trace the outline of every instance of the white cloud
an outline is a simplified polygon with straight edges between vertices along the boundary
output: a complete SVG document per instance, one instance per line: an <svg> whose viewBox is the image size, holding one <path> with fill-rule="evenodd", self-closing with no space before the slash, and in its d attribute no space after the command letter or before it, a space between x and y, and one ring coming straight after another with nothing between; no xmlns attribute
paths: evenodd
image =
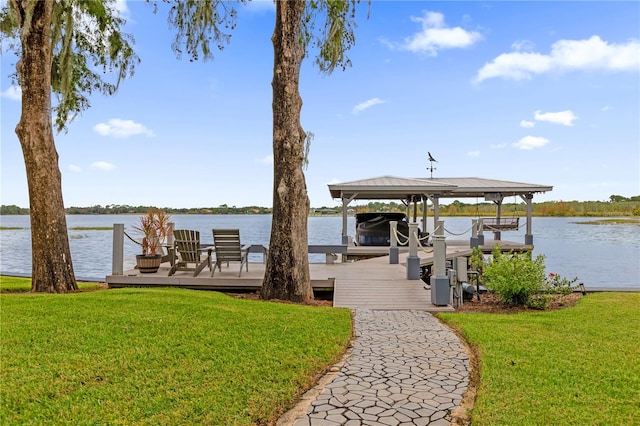
<svg viewBox="0 0 640 426"><path fill-rule="evenodd" d="M72 164L68 166L68 169L73 172L78 173L82 172L82 168L76 165Z"/></svg>
<svg viewBox="0 0 640 426"><path fill-rule="evenodd" d="M98 161L91 164L91 168L103 171L109 171L114 170L116 166L110 163L103 161Z"/></svg>
<svg viewBox="0 0 640 426"><path fill-rule="evenodd" d="M421 24L422 30L405 39L400 46L401 49L419 53L423 52L435 57L440 49L465 48L470 46L482 38L480 33L472 31L468 31L460 27L447 27L444 21L444 17L443 13L424 11L423 17L416 17L412 16L410 20Z"/></svg>
<svg viewBox="0 0 640 426"><path fill-rule="evenodd" d="M579 118L570 110L564 110L566 111L554 112L542 113L539 111L535 111L534 120L548 122L556 124L560 124L566 126L573 126L573 121Z"/></svg>
<svg viewBox="0 0 640 426"><path fill-rule="evenodd" d="M507 144L505 143L501 143L503 144L491 144L490 147L492 149L502 149L507 147Z"/></svg>
<svg viewBox="0 0 640 426"><path fill-rule="evenodd" d="M272 154L270 155L268 155L258 160L260 163L269 165L273 165L274 163L274 158Z"/></svg>
<svg viewBox="0 0 640 426"><path fill-rule="evenodd" d="M549 140L543 137L527 136L522 138L517 142L512 145L523 150L530 150L542 147L550 142Z"/></svg>
<svg viewBox="0 0 640 426"><path fill-rule="evenodd" d="M358 104L353 108L352 113L356 114L371 107L376 105L385 103L385 101L380 99L376 97L363 102Z"/></svg>
<svg viewBox="0 0 640 426"><path fill-rule="evenodd" d="M12 85L0 94L2 98L7 98L13 100L20 101L22 98L22 93L21 88L20 86Z"/></svg>
<svg viewBox="0 0 640 426"><path fill-rule="evenodd" d="M609 111L613 109L611 106L607 105L606 105L600 109L602 110L600 111L604 112Z"/></svg>
<svg viewBox="0 0 640 426"><path fill-rule="evenodd" d="M124 120L116 118L115 119L111 119L106 123L99 123L92 129L102 136L113 136L117 138L123 138L141 134L150 137L154 136L153 132L140 123L137 123L131 120Z"/></svg>
<svg viewBox="0 0 640 426"><path fill-rule="evenodd" d="M640 40L631 40L624 44L609 43L603 40L598 36L593 36L586 40L560 40L554 43L549 54L516 51L511 53L503 53L490 62L484 65L478 72L475 81L480 82L487 79L499 77L517 80L531 79L533 75L554 71L591 70L620 71L638 71L640 67Z"/></svg>
<svg viewBox="0 0 640 426"><path fill-rule="evenodd" d="M522 120L520 123L520 126L524 128L531 128L535 126L535 122L530 121L526 120Z"/></svg>
<svg viewBox="0 0 640 426"><path fill-rule="evenodd" d="M486 65L478 71L476 78L476 82L480 82L489 78L500 77L516 80L530 79L532 73L542 73L551 70L551 58L537 53L527 53L515 52L500 55L490 63Z"/></svg>
<svg viewBox="0 0 640 426"><path fill-rule="evenodd" d="M475 151L471 151L467 152L467 155L470 157L479 157L480 155L480 151L478 150L473 150Z"/></svg>

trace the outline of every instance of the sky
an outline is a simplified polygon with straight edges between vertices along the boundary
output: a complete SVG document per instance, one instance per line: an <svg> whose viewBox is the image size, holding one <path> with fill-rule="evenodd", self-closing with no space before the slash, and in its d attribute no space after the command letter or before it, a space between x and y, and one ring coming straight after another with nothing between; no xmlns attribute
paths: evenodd
<svg viewBox="0 0 640 426"><path fill-rule="evenodd" d="M305 175L312 208L340 204L330 196L327 185L387 175L403 177L429 177L427 151L437 160L433 177L478 177L554 186L553 191L535 196L533 201L609 200L610 195L640 196L640 2L400 1L373 1L358 8L355 46L348 53L352 66L325 76L313 63L314 50L309 51L301 69L302 127L313 134ZM65 206L152 205L160 207L271 206L273 180L271 86L273 59L271 36L275 22L275 5L270 1L256 1L240 7L230 43L210 61L178 59L170 47L176 30L169 28L163 4L157 14L146 2L129 0L116 3L141 59L134 76L124 81L114 96L91 95L91 106L68 125L68 132L55 134ZM0 96L1 108L1 204L29 207L24 161L15 130L21 111L20 89L11 83L17 57L4 50L1 59Z"/></svg>

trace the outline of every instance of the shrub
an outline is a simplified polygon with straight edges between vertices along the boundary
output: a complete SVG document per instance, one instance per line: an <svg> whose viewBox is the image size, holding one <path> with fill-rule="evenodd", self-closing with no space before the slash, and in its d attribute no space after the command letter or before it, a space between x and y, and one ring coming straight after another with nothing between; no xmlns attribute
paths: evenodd
<svg viewBox="0 0 640 426"><path fill-rule="evenodd" d="M490 290L494 291L503 302L508 305L528 305L531 296L542 291L545 277L544 255L538 255L534 260L531 251L520 253L511 252L507 254L502 254L500 246L495 246L492 253L493 259L485 264L483 268L483 282Z"/></svg>
<svg viewBox="0 0 640 426"><path fill-rule="evenodd" d="M578 281L578 278L568 279L552 272L548 276L543 283L542 292L549 294L558 294L565 295L571 293L576 287L575 283Z"/></svg>
<svg viewBox="0 0 640 426"><path fill-rule="evenodd" d="M525 306L531 309L541 310L545 310L549 301L549 296L542 294L538 294L536 295L532 295L527 302Z"/></svg>

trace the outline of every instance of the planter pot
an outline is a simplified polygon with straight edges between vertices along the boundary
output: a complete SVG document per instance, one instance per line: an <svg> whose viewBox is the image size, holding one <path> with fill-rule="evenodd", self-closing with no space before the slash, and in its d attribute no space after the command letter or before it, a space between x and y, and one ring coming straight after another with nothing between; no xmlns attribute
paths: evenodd
<svg viewBox="0 0 640 426"><path fill-rule="evenodd" d="M152 256L144 255L136 255L137 267L141 273L154 273L158 271L162 259L162 255L156 255Z"/></svg>

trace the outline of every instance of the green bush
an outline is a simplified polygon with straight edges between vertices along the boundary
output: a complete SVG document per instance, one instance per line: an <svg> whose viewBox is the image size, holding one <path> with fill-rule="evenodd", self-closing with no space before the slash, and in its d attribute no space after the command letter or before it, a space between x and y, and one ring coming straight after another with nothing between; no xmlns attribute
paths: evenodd
<svg viewBox="0 0 640 426"><path fill-rule="evenodd" d="M549 296L542 294L537 294L531 296L527 302L526 307L537 310L545 310L549 301Z"/></svg>
<svg viewBox="0 0 640 426"><path fill-rule="evenodd" d="M578 281L578 278L568 279L552 272L548 276L543 283L542 289L544 293L549 294L558 294L565 295L570 293L578 286L574 284Z"/></svg>
<svg viewBox="0 0 640 426"><path fill-rule="evenodd" d="M500 247L495 246L492 253L493 259L483 265L483 281L487 288L495 292L506 305L528 305L532 295L542 292L545 279L544 255L538 255L534 260L531 251L520 253L511 252L507 254L502 253Z"/></svg>

